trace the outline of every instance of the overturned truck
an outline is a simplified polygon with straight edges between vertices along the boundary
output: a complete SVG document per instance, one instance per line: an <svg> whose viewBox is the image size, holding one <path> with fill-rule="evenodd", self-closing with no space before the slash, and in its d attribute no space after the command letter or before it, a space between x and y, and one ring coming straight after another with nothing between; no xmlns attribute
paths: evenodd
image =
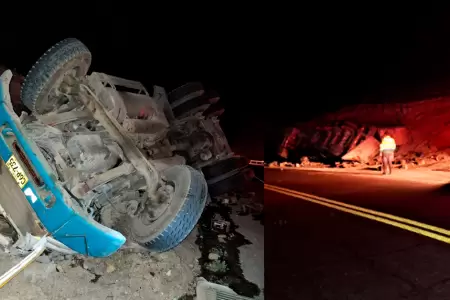
<svg viewBox="0 0 450 300"><path fill-rule="evenodd" d="M335 122L331 124L302 128L291 128L287 131L284 139L280 147L279 155L284 158L288 158L290 152L296 152L304 150L309 151L309 153L316 153L324 158L335 159L341 158L348 152L356 148L364 141L379 137L377 128L373 126L359 126L356 124L348 122Z"/></svg>
<svg viewBox="0 0 450 300"><path fill-rule="evenodd" d="M375 164L374 159L379 152L379 146L383 133L388 130L395 139L400 149L408 151L404 146L410 142L408 138L410 135L409 131L404 127L397 126L385 127L380 127L369 125L363 125L345 121L336 121L325 125L321 125L289 128L286 132L284 139L280 147L279 155L283 158L287 159L297 154L301 155L307 153L320 159L333 160L356 161L365 164Z"/></svg>
<svg viewBox="0 0 450 300"><path fill-rule="evenodd" d="M220 127L216 113L205 114L210 105L218 100L218 95L208 96L200 83L187 84L167 95L163 88L155 86L151 96L142 84L97 72L87 75L91 60L91 54L85 45L77 39L66 39L52 47L40 58L27 75L22 85L21 100L33 113L17 115L13 109L8 89L12 74L9 70L2 74L0 117L1 130L0 141L0 155L27 200L19 206L2 202L2 211L12 224L22 215L32 215L41 230L78 253L98 257L108 256L118 250L128 238L153 251L165 251L179 244L195 226L206 203L209 191L216 193L225 192L242 177L241 172L246 166L246 159L234 156ZM15 228L23 233L22 224L14 224Z"/></svg>

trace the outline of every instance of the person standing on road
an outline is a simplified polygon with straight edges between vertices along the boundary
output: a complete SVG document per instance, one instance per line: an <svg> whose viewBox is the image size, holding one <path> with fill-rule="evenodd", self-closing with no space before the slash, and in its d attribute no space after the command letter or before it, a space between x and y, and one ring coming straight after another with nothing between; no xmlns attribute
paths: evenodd
<svg viewBox="0 0 450 300"><path fill-rule="evenodd" d="M396 149L396 144L395 140L391 136L389 132L386 132L384 136L380 145L380 155L382 159L382 170L384 175L389 174L391 174L392 170L392 166L394 158L394 153Z"/></svg>

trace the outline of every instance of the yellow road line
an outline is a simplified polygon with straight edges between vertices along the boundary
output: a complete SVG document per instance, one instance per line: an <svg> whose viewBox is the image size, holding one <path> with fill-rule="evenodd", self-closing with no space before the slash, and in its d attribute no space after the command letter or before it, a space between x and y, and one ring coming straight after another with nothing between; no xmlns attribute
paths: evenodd
<svg viewBox="0 0 450 300"><path fill-rule="evenodd" d="M331 208L376 221L393 226L432 238L446 243L450 244L450 237L426 230L389 219L384 218L374 214L370 214L365 212L344 207L339 205L333 204L323 201L314 199L300 194L296 191L286 189L268 185L266 184L264 188L268 190L287 195L293 197L297 198ZM436 228L438 227L433 226L417 222L417 223L425 225ZM440 228L443 232L447 230ZM416 221L408 220L414 222ZM376 213L383 214L378 212Z"/></svg>
<svg viewBox="0 0 450 300"><path fill-rule="evenodd" d="M365 208L333 200L318 196L297 191L281 187L265 184L265 188L268 187L281 190L298 195L310 198L328 203L337 205L367 213L385 218L391 219L393 220L411 225L425 229L433 231L446 235L450 236L450 230L445 229L435 226L423 223L405 218Z"/></svg>

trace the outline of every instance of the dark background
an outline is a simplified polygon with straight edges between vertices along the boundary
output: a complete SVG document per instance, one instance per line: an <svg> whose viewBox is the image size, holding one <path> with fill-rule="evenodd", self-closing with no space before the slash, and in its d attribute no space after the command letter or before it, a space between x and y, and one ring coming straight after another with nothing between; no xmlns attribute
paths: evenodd
<svg viewBox="0 0 450 300"><path fill-rule="evenodd" d="M221 94L225 112L222 123L230 142L236 151L261 160L263 153L263 139L270 143L267 149L276 147L269 142L286 126L310 119L327 111L332 111L351 104L367 102L407 101L447 92L450 75L450 33L449 8L429 5L366 3L362 6L337 4L325 4L302 6L241 7L225 6L183 8L178 6L165 9L130 2L129 5L98 4L92 2L87 6L83 2L71 6L45 7L41 5L20 3L21 7L4 12L5 19L0 56L0 62L25 74L42 53L58 41L67 37L76 37L85 43L93 54L92 70L141 81L148 87L156 84L164 86L168 91L188 81L198 80Z"/></svg>
<svg viewBox="0 0 450 300"><path fill-rule="evenodd" d="M362 5L322 4L321 8L303 10L294 18L288 18L280 32L289 32L278 45L282 53L276 58L277 64L285 70L279 74L283 86L286 90L276 98L272 118L273 126L266 126L265 143L265 159L273 159L283 136L282 128L309 120L326 112L335 111L346 106L362 103L381 103L418 100L449 94L450 82L450 10L448 6L407 4L391 2L387 5L382 2L367 2Z"/></svg>
<svg viewBox="0 0 450 300"><path fill-rule="evenodd" d="M216 90L221 96L221 104L226 108L221 123L235 153L251 156L255 153L261 158L263 154L263 138L258 113L252 111L249 96L253 91L249 92L252 80L248 74L251 71L248 46L251 42L252 36L247 34L245 28L238 24L242 18L238 15L230 19L226 8L222 9L217 7L210 11L190 9L184 10L180 7L178 12L172 9L164 9L143 3L130 2L119 6L113 3L99 4L94 1L88 4L81 2L51 7L31 3L9 10L9 14L3 14L9 21L3 20L5 24L0 49L0 63L25 75L40 56L49 48L59 41L68 37L75 37L82 41L92 52L93 59L90 71L96 71L143 82L150 92L154 84L165 87L167 92L189 81L201 81L206 88ZM245 146L249 140L252 147ZM253 132L261 132L259 136Z"/></svg>
<svg viewBox="0 0 450 300"><path fill-rule="evenodd" d="M282 63L288 68L284 74L289 86L296 86L296 94L292 93L291 100L301 103L305 109L294 111L285 109L284 119L288 122L305 120L314 115L329 110L335 110L350 104L366 102L378 103L413 97L424 97L416 93L433 92L432 84L434 88L446 86L442 80L447 80L450 74L450 28L449 7L443 7L408 4L372 5L368 3L365 7L336 5L324 5L322 10L311 11L308 20L302 20L297 33L290 37Z"/></svg>

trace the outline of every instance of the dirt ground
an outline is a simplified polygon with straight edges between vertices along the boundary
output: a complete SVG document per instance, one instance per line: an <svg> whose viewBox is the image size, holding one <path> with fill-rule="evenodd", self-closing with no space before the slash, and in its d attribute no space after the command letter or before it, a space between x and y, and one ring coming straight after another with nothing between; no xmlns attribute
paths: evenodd
<svg viewBox="0 0 450 300"><path fill-rule="evenodd" d="M82 256L68 256L58 255L54 258L51 254L41 256L38 261L33 263L0 290L0 299L5 300L39 299L46 300L68 299L73 300L103 299L108 300L159 299L164 300L183 299L194 299L197 276L202 275L200 263L202 255L199 249L198 232L197 227L181 245L171 251L159 254L145 252L139 249L128 249L122 250L107 258L89 258ZM242 234L250 243L239 246L236 253L239 263L231 267L235 270L241 268L242 280L248 284L256 284L261 292L253 299L264 300L264 227L250 215L240 216L234 206L231 215L232 219L238 227L237 231ZM19 262L21 258L0 251L0 274L2 274L15 264ZM216 278L213 275L212 281L221 284L226 284L227 280L220 276ZM227 273L226 277L233 275ZM236 292L241 293L238 288Z"/></svg>
<svg viewBox="0 0 450 300"><path fill-rule="evenodd" d="M240 246L240 260L244 277L249 281L254 283L259 287L261 294L253 299L264 300L264 228L258 221L253 220L252 216L240 216L234 212L231 217L235 223L240 227L237 230L251 242L251 244Z"/></svg>
<svg viewBox="0 0 450 300"><path fill-rule="evenodd" d="M78 256L58 262L34 262L9 283L0 290L0 299L7 300L26 300L30 299L51 300L89 300L93 299L110 300L156 299L167 300L178 299L183 296L195 294L195 279L200 270L197 260L200 255L198 248L195 244L197 230L194 230L186 240L175 250L159 254L151 254L147 252L136 252L136 250L123 250L105 259L95 259ZM0 273L1 275L21 259L5 253L0 253Z"/></svg>

